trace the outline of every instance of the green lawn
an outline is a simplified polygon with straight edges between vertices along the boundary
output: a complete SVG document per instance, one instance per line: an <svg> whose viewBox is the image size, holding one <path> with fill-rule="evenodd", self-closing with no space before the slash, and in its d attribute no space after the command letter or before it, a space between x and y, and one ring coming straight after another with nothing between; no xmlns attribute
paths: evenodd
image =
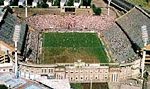
<svg viewBox="0 0 150 89"><path fill-rule="evenodd" d="M9 89L4 85L0 85L0 89Z"/></svg>
<svg viewBox="0 0 150 89"><path fill-rule="evenodd" d="M146 9L150 11L150 4L147 3L146 0L125 0L136 5L139 5Z"/></svg>
<svg viewBox="0 0 150 89"><path fill-rule="evenodd" d="M71 83L70 86L71 84L71 88L76 89L90 89L91 85L91 83ZM110 89L108 87L108 83L92 83L92 89Z"/></svg>
<svg viewBox="0 0 150 89"><path fill-rule="evenodd" d="M71 83L70 86L71 84L71 88L76 89L82 89L82 87L81 83Z"/></svg>
<svg viewBox="0 0 150 89"><path fill-rule="evenodd" d="M95 63L99 62L106 63L108 59L107 58L106 52L104 51L104 47L101 42L99 38L98 38L96 33L76 33L78 32L70 33L60 33L52 32L50 33L43 33L42 36L43 39L42 42L43 49L42 47L41 63L63 63L61 62L68 63L73 62L79 60L81 60L85 62L92 63L90 62Z"/></svg>

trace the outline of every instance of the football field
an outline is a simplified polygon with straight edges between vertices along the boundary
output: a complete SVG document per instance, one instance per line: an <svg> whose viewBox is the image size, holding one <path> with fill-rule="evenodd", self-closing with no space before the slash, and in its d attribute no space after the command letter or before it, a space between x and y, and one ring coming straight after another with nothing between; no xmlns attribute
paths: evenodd
<svg viewBox="0 0 150 89"><path fill-rule="evenodd" d="M101 42L99 38L98 38L96 33L83 33L71 32L61 33L55 32L51 32L49 33L43 33L42 36L42 54L40 56L40 63L44 64L61 63L72 63L78 61L76 60L80 60L87 63L106 63L108 62L108 58L105 51L104 52L104 47Z"/></svg>

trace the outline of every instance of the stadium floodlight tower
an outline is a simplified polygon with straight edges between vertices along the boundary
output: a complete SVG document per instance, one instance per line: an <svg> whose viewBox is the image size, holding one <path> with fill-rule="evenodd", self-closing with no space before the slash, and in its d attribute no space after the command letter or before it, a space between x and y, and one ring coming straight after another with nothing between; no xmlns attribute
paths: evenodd
<svg viewBox="0 0 150 89"><path fill-rule="evenodd" d="M15 75L17 79L18 77L18 66L17 53L17 44L19 40L20 36L20 34L21 26L17 24L16 26L15 24L15 29L13 37L13 40L15 44Z"/></svg>
<svg viewBox="0 0 150 89"><path fill-rule="evenodd" d="M25 0L25 17L29 16L27 14L27 0Z"/></svg>
<svg viewBox="0 0 150 89"><path fill-rule="evenodd" d="M110 6L111 0L107 0L108 2L108 17L110 13Z"/></svg>
<svg viewBox="0 0 150 89"><path fill-rule="evenodd" d="M142 33L142 37L144 44L143 54L142 61L141 65L142 73L141 77L143 78L144 70L145 62L145 58L146 54L145 47L147 45L148 37L147 26L145 25L144 24L141 28Z"/></svg>

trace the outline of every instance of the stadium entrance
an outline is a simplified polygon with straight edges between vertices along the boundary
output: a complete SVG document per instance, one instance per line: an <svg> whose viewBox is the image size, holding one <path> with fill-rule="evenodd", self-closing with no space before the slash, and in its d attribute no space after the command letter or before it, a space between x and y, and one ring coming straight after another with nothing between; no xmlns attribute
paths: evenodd
<svg viewBox="0 0 150 89"><path fill-rule="evenodd" d="M62 12L73 14L75 13L75 7L73 6L65 6L61 9L61 13Z"/></svg>
<svg viewBox="0 0 150 89"><path fill-rule="evenodd" d="M145 64L149 65L150 63L150 44L148 44L148 45L144 47L142 51L145 50L146 51Z"/></svg>

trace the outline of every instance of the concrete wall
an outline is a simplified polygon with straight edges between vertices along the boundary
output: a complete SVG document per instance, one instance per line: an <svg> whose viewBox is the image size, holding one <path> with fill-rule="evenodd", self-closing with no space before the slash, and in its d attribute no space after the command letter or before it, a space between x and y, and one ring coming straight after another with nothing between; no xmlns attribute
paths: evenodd
<svg viewBox="0 0 150 89"><path fill-rule="evenodd" d="M33 66L25 65L21 65L20 70L22 72L27 73L26 76L31 75L34 77L34 74L47 78L60 79L67 79L72 83L78 83L76 82L83 83L88 83L92 81L93 82L118 82L127 78L131 78L133 77L132 75L133 71L132 70L132 66L128 66L122 67L119 66L115 67L105 66L101 66L97 64L87 64L80 66L69 64L71 65L66 64L66 67L65 64L58 64L54 66L53 66L39 65ZM138 71L136 75L133 76L135 76L139 74Z"/></svg>

